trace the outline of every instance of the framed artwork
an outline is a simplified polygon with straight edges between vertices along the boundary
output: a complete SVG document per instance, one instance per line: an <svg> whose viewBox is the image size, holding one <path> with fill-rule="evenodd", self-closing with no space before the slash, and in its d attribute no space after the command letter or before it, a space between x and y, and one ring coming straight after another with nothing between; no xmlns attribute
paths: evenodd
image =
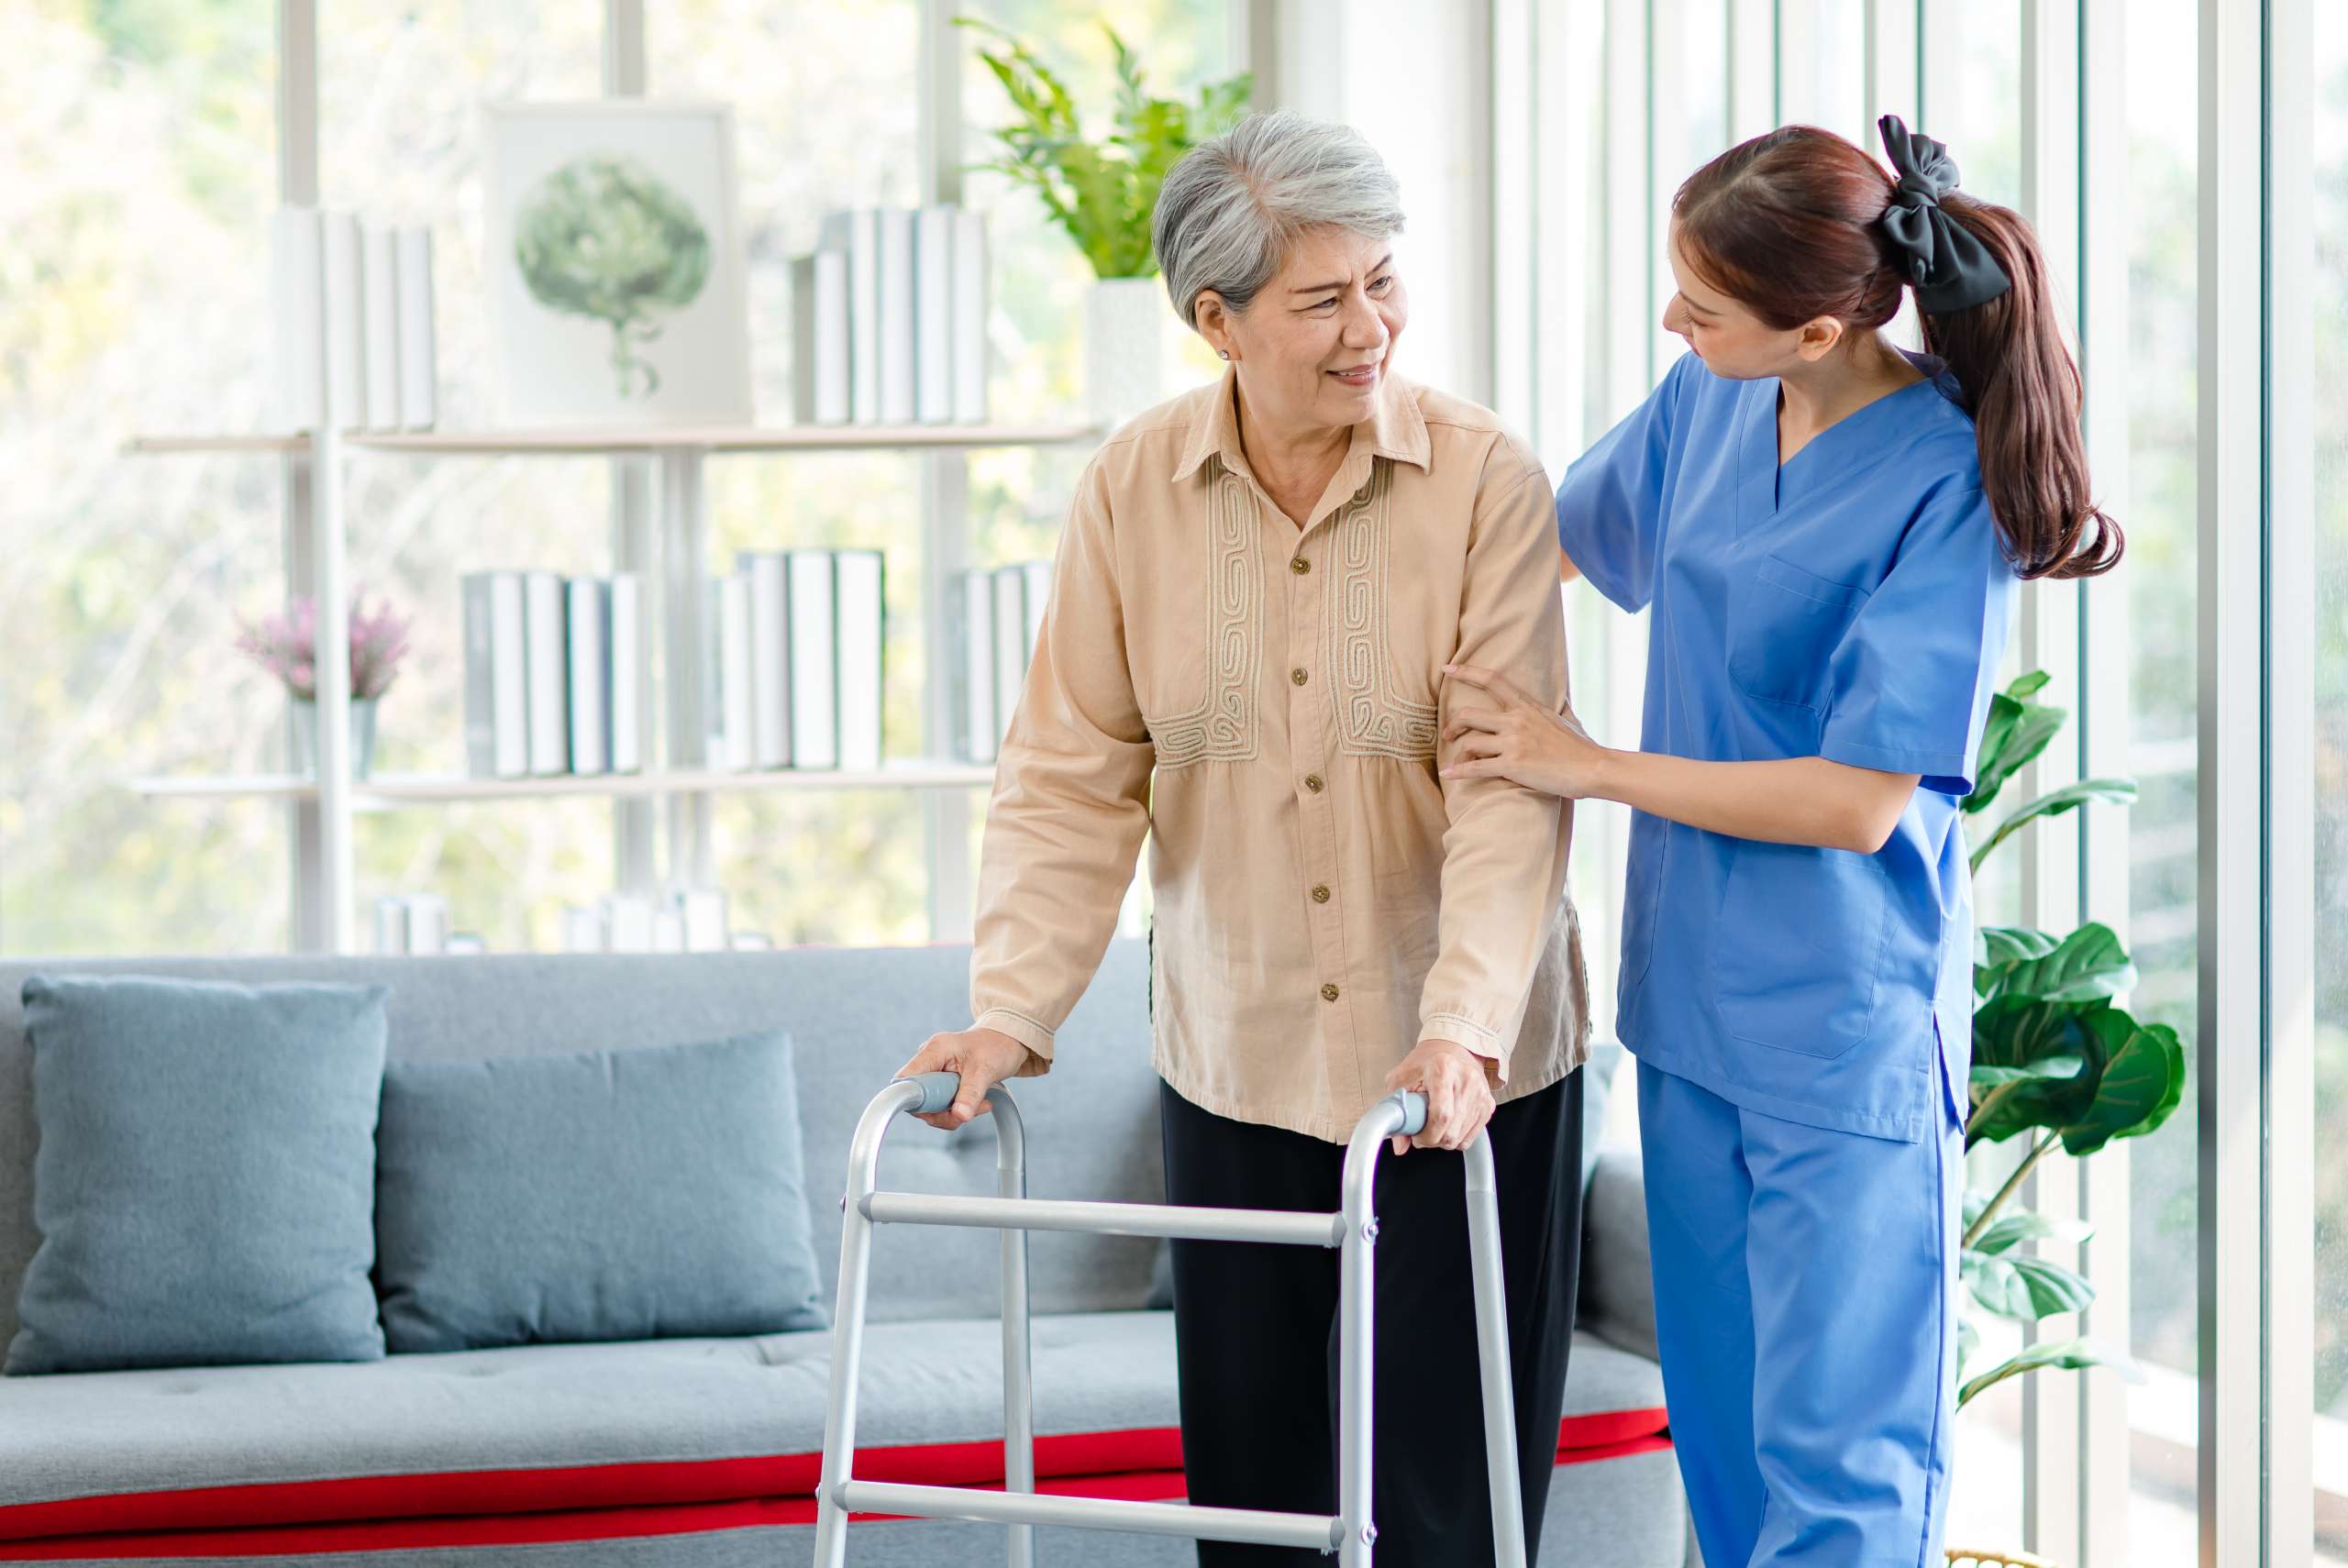
<svg viewBox="0 0 2348 1568"><path fill-rule="evenodd" d="M752 420L742 242L737 215L733 112L724 104L604 101L571 104L492 105L484 112L487 160L486 267L500 419L515 427L745 425Z"/></svg>

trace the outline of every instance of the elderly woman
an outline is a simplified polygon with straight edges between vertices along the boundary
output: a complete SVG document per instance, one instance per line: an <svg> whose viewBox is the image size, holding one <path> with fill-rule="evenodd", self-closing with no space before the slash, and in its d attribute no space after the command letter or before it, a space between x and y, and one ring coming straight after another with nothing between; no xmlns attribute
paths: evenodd
<svg viewBox="0 0 2348 1568"><path fill-rule="evenodd" d="M1283 113L1256 116L1187 154L1164 182L1153 238L1174 308L1230 366L1223 378L1135 418L1107 440L1079 482L1026 689L1003 745L982 846L969 1029L933 1036L904 1070L960 1072L961 1096L931 1123L950 1131L980 1113L990 1084L1049 1070L1055 1034L1101 959L1146 833L1152 846L1154 1038L1169 1202L1186 1205L1335 1210L1346 1136L1376 1099L1404 1087L1428 1097L1428 1123L1379 1172L1374 1510L1382 1564L1492 1561L1459 1151L1490 1123L1498 1168L1525 1522L1536 1543L1556 1452L1578 1269L1584 999L1578 923L1564 889L1571 807L1503 779L1442 780L1435 767L1448 661L1497 669L1553 709L1567 696L1548 486L1539 460L1488 411L1400 379L1392 358L1409 310L1390 243L1404 224L1393 176L1352 129ZM1177 1241L1172 1250L1185 1465L1194 1504L1335 1513L1334 1343L1338 1258L1313 1249ZM1317 1560L1317 1553L1203 1543L1202 1564Z"/></svg>

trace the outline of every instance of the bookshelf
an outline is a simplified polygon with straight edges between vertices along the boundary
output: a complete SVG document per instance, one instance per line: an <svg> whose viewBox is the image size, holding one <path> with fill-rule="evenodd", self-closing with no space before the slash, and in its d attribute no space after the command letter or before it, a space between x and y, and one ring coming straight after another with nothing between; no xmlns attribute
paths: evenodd
<svg viewBox="0 0 2348 1568"><path fill-rule="evenodd" d="M923 696L919 756L890 759L880 770L737 772L705 767L701 669L706 646L701 583L710 575L706 464L714 458L848 450L901 452L917 467L924 616L918 635L928 650L946 648L947 585L967 562L969 451L979 448L1090 443L1097 426L1064 420L969 425L820 425L386 432L347 430L142 434L125 443L128 455L260 458L280 466L286 589L316 601L319 657L316 776L144 777L126 781L140 798L156 802L261 799L283 805L291 845L294 950L344 955L359 950L351 823L359 814L462 803L586 796L612 803L615 892L650 896L670 886L715 887L714 801L737 791L902 790L922 798L932 940L968 937L971 892L969 848L974 791L991 781L993 769L944 759L953 724L947 680L931 679ZM612 466L609 571L637 574L644 585L646 634L634 679L648 728L643 774L495 778L447 776L351 776L344 469L377 453L415 458L598 458ZM920 0L918 204L958 204L962 194L961 52L951 0ZM318 204L316 62L311 38L288 43L281 93L281 200ZM607 12L604 91L614 99L647 95L643 7L621 0Z"/></svg>
<svg viewBox="0 0 2348 1568"><path fill-rule="evenodd" d="M623 890L648 892L670 883L714 884L710 818L715 796L746 791L898 790L954 792L989 786L994 768L947 758L937 703L928 702L922 757L889 757L879 769L729 770L703 767L703 661L709 654L702 594L710 531L703 463L713 456L856 450L956 455L975 448L1085 443L1098 437L1098 426L1069 423L970 425L820 425L627 429L142 435L124 443L131 456L259 454L285 461L292 488L311 500L309 591L320 607L318 647L341 653L320 660L317 775L142 776L126 781L140 798L161 801L277 801L312 820L319 845L311 893L329 937L320 951L349 953L357 921L349 831L353 816L397 809L567 797L607 798L621 811L650 806L655 823L636 823L638 834L665 817L668 853L658 875L622 875ZM601 457L625 465L615 480L619 509L648 489L643 469L659 465L655 529L615 519L614 571L637 571L646 582L648 622L641 663L633 674L660 762L638 773L493 778L385 773L358 778L349 774L348 646L342 482L322 471L369 452L472 457ZM940 515L936 478L926 487L922 568L933 631L946 593L941 545L958 564L965 517ZM940 863L960 842L934 832L929 847L933 884L955 885ZM618 823L625 869L630 823Z"/></svg>
<svg viewBox="0 0 2348 1568"><path fill-rule="evenodd" d="M880 769L782 769L761 771L664 769L634 774L555 775L519 778L489 778L441 774L378 774L352 781L350 798L354 811L377 811L412 806L570 796L642 798L689 792L714 793L776 790L936 790L984 787L993 780L993 765L891 757ZM316 800L320 790L315 778L290 775L154 776L131 778L127 786L136 793L152 800Z"/></svg>
<svg viewBox="0 0 2348 1568"><path fill-rule="evenodd" d="M346 432L341 438L346 448L420 455L626 457L682 452L718 454L981 448L1061 444L1095 438L1098 426L1065 424L1018 425L830 425L496 431ZM127 455L228 454L291 454L306 452L312 437L306 433L236 435L139 435L124 443Z"/></svg>

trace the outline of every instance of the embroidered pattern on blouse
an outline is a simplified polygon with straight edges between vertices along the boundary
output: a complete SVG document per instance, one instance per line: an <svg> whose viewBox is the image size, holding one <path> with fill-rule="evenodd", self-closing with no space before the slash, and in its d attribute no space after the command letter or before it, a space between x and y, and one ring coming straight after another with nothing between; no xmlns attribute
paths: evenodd
<svg viewBox="0 0 2348 1568"><path fill-rule="evenodd" d="M1207 692L1201 704L1184 712L1149 721L1157 767L1162 769L1204 761L1254 760L1259 750L1257 692L1262 641L1261 624L1264 593L1259 521L1254 500L1244 480L1213 458L1208 487L1206 543L1209 589Z"/></svg>
<svg viewBox="0 0 2348 1568"><path fill-rule="evenodd" d="M1325 602L1324 621L1328 647L1329 680L1341 748L1348 754L1423 761L1434 757L1438 728L1436 706L1407 700L1398 693L1393 678L1388 611L1389 502L1392 464L1377 458L1369 482L1341 508L1331 527L1331 565L1335 577Z"/></svg>

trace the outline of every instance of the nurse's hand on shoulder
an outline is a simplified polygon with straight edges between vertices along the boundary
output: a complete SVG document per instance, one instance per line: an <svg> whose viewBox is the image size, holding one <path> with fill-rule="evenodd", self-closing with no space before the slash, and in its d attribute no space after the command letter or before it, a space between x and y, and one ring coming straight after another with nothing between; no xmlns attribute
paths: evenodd
<svg viewBox="0 0 2348 1568"><path fill-rule="evenodd" d="M1416 1136L1396 1135L1392 1141L1392 1152L1399 1155L1413 1147L1460 1150L1480 1133L1495 1110L1494 1085L1498 1065L1449 1040L1432 1038L1423 1041L1386 1079L1386 1091L1414 1090L1425 1096L1428 1107L1425 1125Z"/></svg>
<svg viewBox="0 0 2348 1568"><path fill-rule="evenodd" d="M1444 753L1440 777L1450 778L1503 777L1530 789L1568 799L1584 799L1598 794L1600 775L1611 752L1590 739L1568 707L1561 713L1524 696L1499 673L1468 665L1445 665L1443 671L1456 685L1445 696L1450 718L1443 735Z"/></svg>

